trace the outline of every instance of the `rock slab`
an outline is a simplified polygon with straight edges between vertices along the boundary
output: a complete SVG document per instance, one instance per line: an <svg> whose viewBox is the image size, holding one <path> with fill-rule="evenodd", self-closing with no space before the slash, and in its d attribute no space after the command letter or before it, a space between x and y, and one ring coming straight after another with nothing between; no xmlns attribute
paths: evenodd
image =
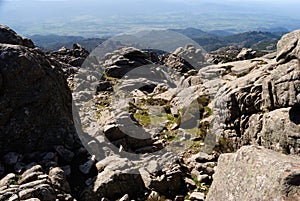
<svg viewBox="0 0 300 201"><path fill-rule="evenodd" d="M276 200L288 201L289 200L300 200L300 158L295 156L289 156L257 146L247 146L243 147L235 153L229 154L224 154L219 157L219 159L217 168L212 185L207 196L207 201L240 200L246 201L259 200L263 201Z"/></svg>

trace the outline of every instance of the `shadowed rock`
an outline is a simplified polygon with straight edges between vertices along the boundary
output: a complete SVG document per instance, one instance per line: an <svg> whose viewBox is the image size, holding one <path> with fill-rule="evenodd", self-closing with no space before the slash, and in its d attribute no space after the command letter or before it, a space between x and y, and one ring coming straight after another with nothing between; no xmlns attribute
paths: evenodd
<svg viewBox="0 0 300 201"><path fill-rule="evenodd" d="M8 44L19 45L25 46L30 48L34 48L35 47L33 43L30 39L26 38L24 38L20 36L15 32L8 27L3 25L0 25L0 43Z"/></svg>
<svg viewBox="0 0 300 201"><path fill-rule="evenodd" d="M62 145L70 147L78 145L77 138L74 131L72 114L71 109L71 94L68 88L66 80L61 70L53 65L40 50L36 49L28 48L22 45L17 45L17 43L24 44L18 35L12 35L12 31L4 28L0 29L10 33L1 37L0 50L1 57L0 58L0 112L0 154L11 151L16 151L21 153L42 150L49 150L55 145ZM14 45L3 43L13 43Z"/></svg>

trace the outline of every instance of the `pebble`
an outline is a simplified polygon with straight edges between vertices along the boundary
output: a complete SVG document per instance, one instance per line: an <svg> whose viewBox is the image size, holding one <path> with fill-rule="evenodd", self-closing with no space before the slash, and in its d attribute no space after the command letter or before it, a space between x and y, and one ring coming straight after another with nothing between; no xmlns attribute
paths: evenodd
<svg viewBox="0 0 300 201"><path fill-rule="evenodd" d="M185 182L187 186L187 187L189 190L193 190L197 188L196 184L193 180L189 178L185 178Z"/></svg>
<svg viewBox="0 0 300 201"><path fill-rule="evenodd" d="M118 201L130 201L129 196L130 195L126 194Z"/></svg>
<svg viewBox="0 0 300 201"><path fill-rule="evenodd" d="M193 192L192 194L191 192L190 199L192 201L204 201L205 195L204 193L198 192Z"/></svg>
<svg viewBox="0 0 300 201"><path fill-rule="evenodd" d="M205 174L201 175L198 175L197 180L201 183L205 183L209 182L210 178L209 179L209 175Z"/></svg>

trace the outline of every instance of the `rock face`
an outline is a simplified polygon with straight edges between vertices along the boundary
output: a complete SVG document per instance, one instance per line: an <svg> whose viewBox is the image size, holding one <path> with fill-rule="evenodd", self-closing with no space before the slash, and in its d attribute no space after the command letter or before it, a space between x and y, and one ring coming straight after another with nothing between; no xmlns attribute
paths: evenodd
<svg viewBox="0 0 300 201"><path fill-rule="evenodd" d="M0 25L0 43L3 43L17 45L25 46L30 48L34 48L35 47L33 43L30 39L26 38L24 38L16 34L16 32L15 32L8 27L3 25Z"/></svg>
<svg viewBox="0 0 300 201"><path fill-rule="evenodd" d="M212 79L216 83L223 83L216 94L213 101L214 125L214 132L217 138L224 137L231 140L227 144L235 148L250 144L261 145L274 150L287 153L299 154L300 150L298 141L299 135L299 117L298 113L300 97L299 93L300 73L298 43L300 31L296 31L286 35L279 41L278 45L277 60L274 54L251 60L234 62L213 66L200 70L199 74L207 85ZM215 74L208 74L209 69L214 70ZM291 45L290 41L294 41Z"/></svg>
<svg viewBox="0 0 300 201"><path fill-rule="evenodd" d="M299 61L300 50L299 45L300 47L300 31L298 30L295 31L290 33L283 36L282 39L278 42L277 47L277 55L276 60L280 63L285 63L289 61L294 59L298 59Z"/></svg>
<svg viewBox="0 0 300 201"><path fill-rule="evenodd" d="M73 127L73 120L71 110L71 95L64 76L61 70L54 66L52 64L40 50L25 47L20 37L6 27L1 27L1 33L8 33L4 39L1 35L0 51L1 55L0 60L0 109L1 113L0 118L0 154L10 151L30 152L31 151L52 149L54 145L65 145L73 148L77 143ZM16 44L15 40L22 45L14 45L6 43Z"/></svg>
<svg viewBox="0 0 300 201"><path fill-rule="evenodd" d="M300 161L299 157L284 155L261 147L253 146L247 146L241 148L237 153L231 154L224 154L219 157L217 169L213 183L210 189L206 200L210 201L237 200L243 200L247 201L254 200L281 200L285 201L292 200L299 200L300 194L299 180L300 168Z"/></svg>

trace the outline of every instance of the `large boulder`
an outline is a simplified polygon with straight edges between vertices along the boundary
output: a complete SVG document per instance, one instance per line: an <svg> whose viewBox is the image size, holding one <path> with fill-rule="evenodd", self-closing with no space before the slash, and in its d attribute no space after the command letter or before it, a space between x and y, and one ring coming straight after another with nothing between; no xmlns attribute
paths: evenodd
<svg viewBox="0 0 300 201"><path fill-rule="evenodd" d="M191 70L201 68L205 63L205 59L203 50L199 49L196 47L192 45L188 45L185 47L180 47L175 50L175 51L168 55L166 57L163 61L166 66L175 70L181 73L186 73Z"/></svg>
<svg viewBox="0 0 300 201"><path fill-rule="evenodd" d="M293 59L299 59L300 57L300 30L296 30L283 36L281 40L278 42L277 47L277 56L276 60L280 63L285 63Z"/></svg>
<svg viewBox="0 0 300 201"><path fill-rule="evenodd" d="M25 46L30 48L34 48L35 47L33 43L30 39L26 38L24 38L18 35L18 34L8 27L3 25L0 25L0 43L4 43L8 44L19 45Z"/></svg>
<svg viewBox="0 0 300 201"><path fill-rule="evenodd" d="M217 168L212 185L207 196L207 201L240 200L246 201L255 200L280 200L284 201L293 200L299 200L300 194L300 181L299 177L300 173L300 161L299 157L284 155L262 147L252 146L247 146L241 148L237 153L229 154L224 154L219 157Z"/></svg>
<svg viewBox="0 0 300 201"><path fill-rule="evenodd" d="M153 64L151 61L151 56L146 53L141 51L141 50L131 47L126 47L119 49L114 51L114 52L106 54L104 60L104 66L106 67L105 72L106 76L116 78L121 78L129 72L134 69L141 66Z"/></svg>
<svg viewBox="0 0 300 201"><path fill-rule="evenodd" d="M73 148L79 144L75 132L73 124L71 94L62 71L58 67L54 66L40 50L26 47L22 45L18 45L15 41L19 41L18 43L22 44L20 36L7 34L4 39L1 35L0 52L0 126L0 155L9 151L16 151L20 153L52 149L54 145L62 145L71 148ZM0 29L3 30L13 32L9 29Z"/></svg>
<svg viewBox="0 0 300 201"><path fill-rule="evenodd" d="M237 54L237 59L240 60L246 60L255 58L256 51L254 51L254 50L250 48L251 49L245 48L244 47L238 55Z"/></svg>
<svg viewBox="0 0 300 201"><path fill-rule="evenodd" d="M116 200L126 194L127 194L131 197L137 198L144 195L145 190L145 185L140 174L137 175L136 168L132 168L132 162L125 158L119 158L114 156L110 156L97 163L96 167L97 166L99 173L93 184L85 190L85 191L82 195L81 200L100 200L104 198L112 200Z"/></svg>

